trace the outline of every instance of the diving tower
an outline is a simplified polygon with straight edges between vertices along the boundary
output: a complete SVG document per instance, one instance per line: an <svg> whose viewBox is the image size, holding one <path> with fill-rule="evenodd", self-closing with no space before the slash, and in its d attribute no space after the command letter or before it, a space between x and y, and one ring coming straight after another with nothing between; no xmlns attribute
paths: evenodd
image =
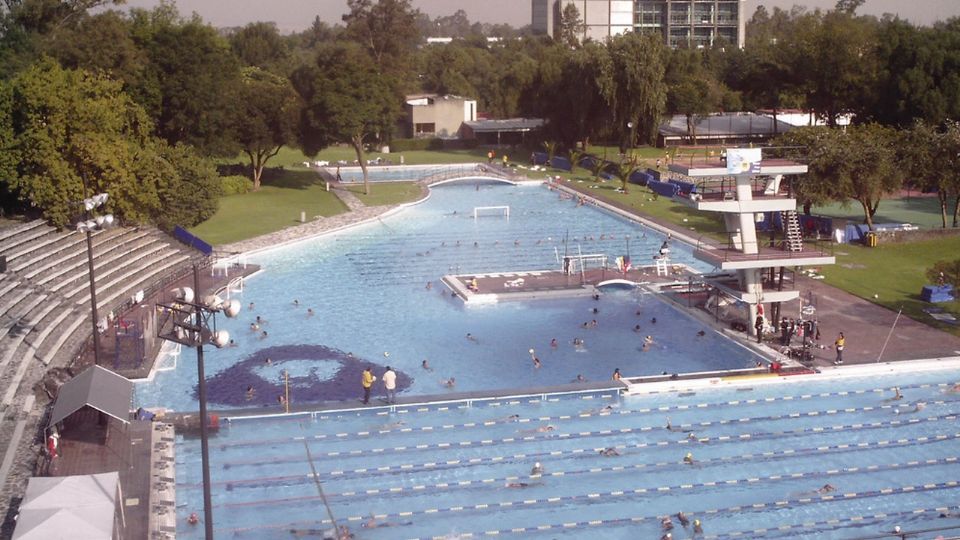
<svg viewBox="0 0 960 540"><path fill-rule="evenodd" d="M800 297L798 289L783 290L784 276L788 268L834 264L836 258L819 243L805 239L796 210L797 202L781 185L785 176L803 174L809 170L805 164L783 159L763 159L760 148L734 148L725 150L726 158L695 160L669 164L669 171L687 177L685 181L671 180L662 184L676 184L674 199L698 210L722 213L728 238L727 243L703 241L695 247L694 257L721 270L735 272L736 279L718 277L707 281L730 296L749 305L749 327L755 333L752 323L757 317L758 307L765 303L786 302ZM778 235L772 226L768 235L758 236L757 224L778 215L782 225L782 233Z"/></svg>

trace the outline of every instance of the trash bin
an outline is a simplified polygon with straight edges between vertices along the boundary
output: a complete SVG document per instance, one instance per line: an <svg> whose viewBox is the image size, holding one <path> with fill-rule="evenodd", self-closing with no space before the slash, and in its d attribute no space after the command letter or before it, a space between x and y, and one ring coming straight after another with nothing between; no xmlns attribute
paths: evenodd
<svg viewBox="0 0 960 540"><path fill-rule="evenodd" d="M865 242L866 246L871 247L877 247L878 239L876 233L872 232L867 232L865 238Z"/></svg>

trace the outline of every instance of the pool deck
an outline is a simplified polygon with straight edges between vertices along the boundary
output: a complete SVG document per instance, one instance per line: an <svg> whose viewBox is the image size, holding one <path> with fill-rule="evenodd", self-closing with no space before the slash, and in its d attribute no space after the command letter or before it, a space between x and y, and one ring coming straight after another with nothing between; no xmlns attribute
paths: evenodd
<svg viewBox="0 0 960 540"><path fill-rule="evenodd" d="M496 273L444 275L441 281L450 289L452 294L460 298L467 304L478 304L514 300L527 300L547 298L560 298L592 296L601 292L597 288L607 285L643 286L648 285L657 286L681 281L685 283L692 274L686 266L670 264L668 273L658 275L655 266L641 266L624 273L613 269L594 268L583 272L565 273L559 270L533 270Z"/></svg>

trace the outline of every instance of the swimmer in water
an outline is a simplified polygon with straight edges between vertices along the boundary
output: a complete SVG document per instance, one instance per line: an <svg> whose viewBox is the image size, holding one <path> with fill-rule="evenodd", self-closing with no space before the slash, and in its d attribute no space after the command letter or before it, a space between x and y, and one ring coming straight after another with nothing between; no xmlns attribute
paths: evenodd
<svg viewBox="0 0 960 540"><path fill-rule="evenodd" d="M681 526L686 527L688 526L690 522L688 518L686 517L682 511L681 511L676 514L676 516Z"/></svg>
<svg viewBox="0 0 960 540"><path fill-rule="evenodd" d="M454 377L450 378L440 382L448 388L452 388L454 387L456 382Z"/></svg>
<svg viewBox="0 0 960 540"><path fill-rule="evenodd" d="M479 342L479 340L474 336L470 333L467 333L466 335L466 339L473 342L478 344Z"/></svg>
<svg viewBox="0 0 960 540"><path fill-rule="evenodd" d="M540 426L536 428L522 430L518 430L518 433L523 434L531 434L553 432L556 428L552 425L548 424L546 425Z"/></svg>
<svg viewBox="0 0 960 540"><path fill-rule="evenodd" d="M828 483L823 486L817 490L817 492L823 494L833 492L837 490L835 487Z"/></svg>
<svg viewBox="0 0 960 540"><path fill-rule="evenodd" d="M426 370L427 371L433 371L432 367L429 366L428 361L427 359L424 359L421 364L422 369Z"/></svg>
<svg viewBox="0 0 960 540"><path fill-rule="evenodd" d="M536 462L532 468L530 474L532 476L539 476L543 475L544 471L545 471L543 467L540 462Z"/></svg>
<svg viewBox="0 0 960 540"><path fill-rule="evenodd" d="M503 487L510 488L526 488L530 487L539 486L543 484L542 482L507 482Z"/></svg>
<svg viewBox="0 0 960 540"><path fill-rule="evenodd" d="M695 463L692 453L688 453L684 456L683 461L686 464L691 464L691 465Z"/></svg>
<svg viewBox="0 0 960 540"><path fill-rule="evenodd" d="M613 447L609 447L599 450L599 454L604 457L616 457L621 455L617 449Z"/></svg>

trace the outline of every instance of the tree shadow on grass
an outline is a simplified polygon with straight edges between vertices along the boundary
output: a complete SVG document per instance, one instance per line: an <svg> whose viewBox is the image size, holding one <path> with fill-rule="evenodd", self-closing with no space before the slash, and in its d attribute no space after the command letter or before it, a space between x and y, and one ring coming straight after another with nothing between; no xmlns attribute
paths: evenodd
<svg viewBox="0 0 960 540"><path fill-rule="evenodd" d="M282 167L265 167L261 179L262 185L288 189L305 189L323 180L315 171L299 169L289 169ZM218 165L218 172L222 175L237 175L252 178L251 168L248 164L238 163Z"/></svg>

